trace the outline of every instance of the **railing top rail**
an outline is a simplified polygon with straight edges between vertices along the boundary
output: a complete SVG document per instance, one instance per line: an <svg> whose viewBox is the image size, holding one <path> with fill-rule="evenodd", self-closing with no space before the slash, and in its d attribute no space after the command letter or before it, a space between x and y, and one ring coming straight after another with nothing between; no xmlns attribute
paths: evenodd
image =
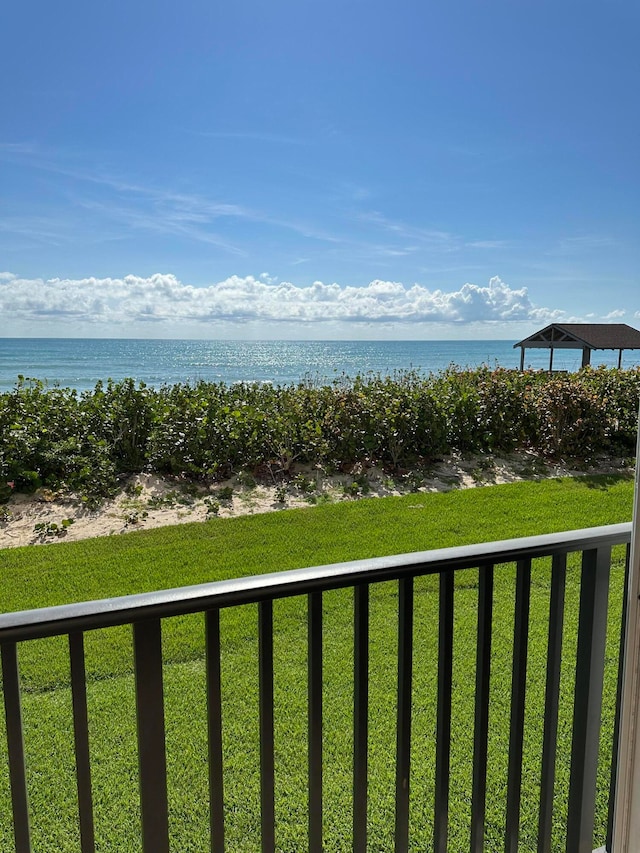
<svg viewBox="0 0 640 853"><path fill-rule="evenodd" d="M0 642L14 642L130 623L144 619L174 616L318 591L394 579L409 575L424 575L533 558L630 542L631 523L618 524L550 534L374 558L213 582L198 585L86 602L80 602L39 609L0 614Z"/></svg>

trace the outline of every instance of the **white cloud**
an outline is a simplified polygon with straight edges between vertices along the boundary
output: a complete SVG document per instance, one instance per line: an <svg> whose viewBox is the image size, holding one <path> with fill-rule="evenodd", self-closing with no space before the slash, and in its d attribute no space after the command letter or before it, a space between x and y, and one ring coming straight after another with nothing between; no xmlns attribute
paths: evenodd
<svg viewBox="0 0 640 853"><path fill-rule="evenodd" d="M58 321L64 324L81 322L118 329L138 323L197 325L216 321L238 324L245 322L313 324L340 323L358 324L469 323L497 323L516 322L545 323L564 316L563 312L537 307L531 302L526 288L512 289L496 276L484 287L468 283L456 291L431 290L420 284L408 286L398 282L375 280L363 287L317 282L310 286L300 286L290 282L282 282L264 273L259 278L234 276L206 287L195 287L181 282L172 274L156 274L146 278L130 275L123 278L44 279L24 279L0 273L0 316L10 329L12 321L33 322Z"/></svg>

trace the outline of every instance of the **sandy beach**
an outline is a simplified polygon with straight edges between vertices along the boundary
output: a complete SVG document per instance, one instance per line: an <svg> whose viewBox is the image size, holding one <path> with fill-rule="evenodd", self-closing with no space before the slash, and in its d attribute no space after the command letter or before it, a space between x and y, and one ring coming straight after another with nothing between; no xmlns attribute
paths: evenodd
<svg viewBox="0 0 640 853"><path fill-rule="evenodd" d="M589 465L548 461L525 451L502 456L445 457L435 462L427 472L406 471L392 475L377 468L357 468L345 473L328 476L321 471L298 468L286 482L259 483L245 473L214 485L203 486L181 478L164 478L150 474L137 474L123 481L118 494L97 508L89 508L75 495L63 495L44 488L30 495L15 494L8 503L0 505L0 548L73 541L100 536L118 535L132 531L190 522L306 507L319 503L407 494L411 492L440 492L454 489L480 487L529 479L600 474L634 473L628 459L601 459Z"/></svg>

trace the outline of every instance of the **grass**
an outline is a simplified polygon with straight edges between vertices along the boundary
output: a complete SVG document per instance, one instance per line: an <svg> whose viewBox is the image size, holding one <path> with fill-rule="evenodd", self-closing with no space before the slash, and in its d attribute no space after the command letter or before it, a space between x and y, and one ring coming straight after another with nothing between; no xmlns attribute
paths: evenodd
<svg viewBox="0 0 640 853"><path fill-rule="evenodd" d="M134 533L119 537L0 552L3 579L0 608L5 611L188 584L237 575L618 522L631 518L632 481L624 478L595 477L577 480L551 480L440 494L369 500ZM98 850L136 851L140 849L131 641L128 629L108 629L87 636L88 693ZM62 639L25 643L21 649L25 729L35 851L77 851L68 658ZM167 743L172 849L186 852L208 850L206 735L202 618L168 619L164 626ZM222 612L225 787L228 850L259 850L259 809L256 609L249 606ZM291 599L274 604L277 849L294 852L306 847L306 601ZM343 589L324 595L325 849L336 852L351 849L352 592ZM397 584L384 583L372 590L370 669L370 851L392 850L397 626ZM438 595L435 578L418 579L415 598L411 849L431 847L436 684ZM477 572L458 573L456 592L450 850L467 849L470 812ZM503 849L514 592L513 569L503 568L495 576L487 828L487 851ZM533 573L521 839L521 850L535 850L550 566L538 560ZM570 753L579 574L573 560L568 575L554 848L561 849L568 785L566 756ZM602 838L611 737L623 574L621 554L617 555L612 577L597 827ZM0 850L13 849L3 722L0 726Z"/></svg>

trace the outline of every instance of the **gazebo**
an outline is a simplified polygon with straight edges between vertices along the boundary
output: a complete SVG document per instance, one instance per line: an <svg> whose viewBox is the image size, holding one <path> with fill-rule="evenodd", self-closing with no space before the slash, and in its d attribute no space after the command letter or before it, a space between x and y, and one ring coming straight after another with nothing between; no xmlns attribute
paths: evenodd
<svg viewBox="0 0 640 853"><path fill-rule="evenodd" d="M525 350L531 348L545 348L550 350L549 371L553 370L553 361L554 349L582 349L582 367L589 366L591 359L591 351L596 350L619 350L618 369L622 367L622 354L624 350L640 350L640 332L626 324L564 324L554 323L513 345L521 348L520 370L524 370Z"/></svg>

